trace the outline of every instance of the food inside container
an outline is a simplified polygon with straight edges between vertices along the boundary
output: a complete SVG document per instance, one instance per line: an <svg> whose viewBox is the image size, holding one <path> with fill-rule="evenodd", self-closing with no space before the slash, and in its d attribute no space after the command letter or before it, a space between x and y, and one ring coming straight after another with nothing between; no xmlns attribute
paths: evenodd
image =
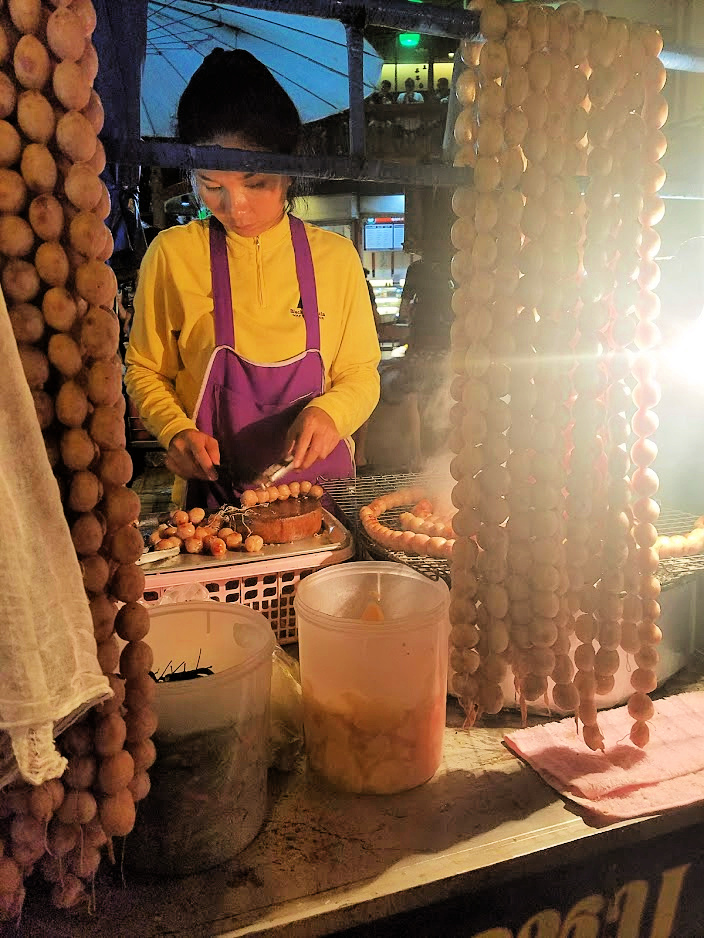
<svg viewBox="0 0 704 938"><path fill-rule="evenodd" d="M245 606L208 602L191 602L150 608L150 643L154 652L154 675L166 679L158 681L155 705L160 724L154 738L158 756L150 772L151 790L141 809L126 852L125 863L139 870L164 875L183 875L210 868L237 855L259 832L266 809L270 691L274 637L266 618ZM185 670L192 679L173 679Z"/></svg>
<svg viewBox="0 0 704 938"><path fill-rule="evenodd" d="M448 587L397 563L365 562L346 564L320 571L301 581L295 601L298 624L306 748L310 766L337 787L351 792L389 794L418 786L433 776L441 761L445 719L448 619Z"/></svg>
<svg viewBox="0 0 704 938"><path fill-rule="evenodd" d="M335 786L352 792L388 794L402 791L427 781L435 772L441 759L445 717L445 703L432 689L412 707L391 704L384 694L373 697L350 691L325 697L317 696L313 682L304 682L303 687L306 749L311 767L322 774Z"/></svg>

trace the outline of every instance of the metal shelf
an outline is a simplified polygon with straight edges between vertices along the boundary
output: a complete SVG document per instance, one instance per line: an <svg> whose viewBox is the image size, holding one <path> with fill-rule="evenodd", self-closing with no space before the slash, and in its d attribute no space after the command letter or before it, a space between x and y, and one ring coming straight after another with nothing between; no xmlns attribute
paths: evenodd
<svg viewBox="0 0 704 938"><path fill-rule="evenodd" d="M149 138L143 140L137 139L109 140L105 142L107 158L111 161L131 165L194 168L266 172L329 180L341 180L346 179L384 184L393 183L415 184L432 187L454 187L471 183L474 172L468 167L455 167L441 162L420 164L394 162L360 156L340 157L316 157L266 153L213 146L191 146L173 141Z"/></svg>
<svg viewBox="0 0 704 938"><path fill-rule="evenodd" d="M144 139L140 136L139 109L133 101L121 102L120 112L126 125L118 136L106 134L103 141L109 161L126 165L143 165L190 168L196 166L210 169L271 172L323 179L355 180L385 184L392 183L449 188L470 183L474 175L469 167L454 167L444 163L412 164L366 158L364 101L362 60L364 27L376 26L460 39L479 36L479 15L475 12L397 0L243 0L219 0L226 5L335 19L343 24L346 32L349 88L349 157L301 157L215 147L184 146L172 140ZM129 86L140 88L141 46L139 31L146 22L146 0L132 0L132 16L127 16L127 49L118 67L131 70Z"/></svg>

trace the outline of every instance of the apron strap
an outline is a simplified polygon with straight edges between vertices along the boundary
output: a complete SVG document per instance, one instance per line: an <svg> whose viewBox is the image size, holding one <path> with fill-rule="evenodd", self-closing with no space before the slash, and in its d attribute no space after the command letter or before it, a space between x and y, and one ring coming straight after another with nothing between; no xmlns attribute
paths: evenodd
<svg viewBox="0 0 704 938"><path fill-rule="evenodd" d="M290 226L298 281L301 295L303 314L306 327L306 350L320 350L320 328L315 277L310 247L303 222L295 216L289 215Z"/></svg>
<svg viewBox="0 0 704 938"><path fill-rule="evenodd" d="M215 340L216 346L227 346L234 349L235 345L233 308L227 251L226 233L224 227L212 214L209 219L209 233L210 259L214 308Z"/></svg>

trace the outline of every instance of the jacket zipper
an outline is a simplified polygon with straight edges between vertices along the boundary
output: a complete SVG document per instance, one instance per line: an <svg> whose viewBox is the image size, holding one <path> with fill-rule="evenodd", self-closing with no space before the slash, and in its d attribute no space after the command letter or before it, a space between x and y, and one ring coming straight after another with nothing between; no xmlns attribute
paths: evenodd
<svg viewBox="0 0 704 938"><path fill-rule="evenodd" d="M264 295L263 272L261 253L261 243L260 238L258 235L255 240L256 267L258 302L260 306L264 306Z"/></svg>

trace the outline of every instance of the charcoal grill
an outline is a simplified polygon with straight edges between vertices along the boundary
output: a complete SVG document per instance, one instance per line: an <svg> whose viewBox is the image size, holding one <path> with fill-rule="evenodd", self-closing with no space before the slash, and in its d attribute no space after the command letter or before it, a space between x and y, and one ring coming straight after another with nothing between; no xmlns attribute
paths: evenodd
<svg viewBox="0 0 704 938"><path fill-rule="evenodd" d="M393 473L361 477L354 480L332 480L323 485L343 514L346 527L354 533L362 553L374 559L391 560L403 563L433 579L442 579L450 585L450 566L447 560L388 550L369 537L359 520L359 510L375 498L405 487L420 485L430 492L447 489L448 477L418 473ZM692 556L662 560L658 574L663 588L670 587L704 571L704 553ZM697 519L696 515L673 509L663 508L657 525L659 533L664 535L685 534L692 530ZM399 515L410 506L401 506L381 514L380 520L389 527L400 529Z"/></svg>

